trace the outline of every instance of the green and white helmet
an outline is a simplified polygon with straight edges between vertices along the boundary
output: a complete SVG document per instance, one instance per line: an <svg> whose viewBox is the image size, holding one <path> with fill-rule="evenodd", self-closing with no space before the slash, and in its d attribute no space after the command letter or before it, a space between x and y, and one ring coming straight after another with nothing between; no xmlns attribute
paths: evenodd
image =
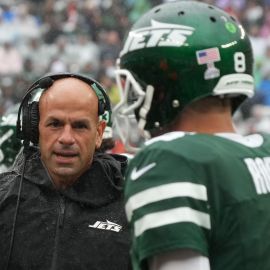
<svg viewBox="0 0 270 270"><path fill-rule="evenodd" d="M118 68L116 72L116 78L121 94L121 100L114 108L114 119L116 126L121 126L127 116L135 115L138 122L139 129L146 138L152 130L159 129L173 120L184 107L194 101L209 96L231 96L233 101L233 112L243 102L246 97L251 97L254 92L254 86L252 74L253 64L253 59L250 41L241 24L233 17L217 7L204 3L192 1L178 1L164 4L154 7L140 18L133 26L126 38L125 43L118 60Z"/></svg>
<svg viewBox="0 0 270 270"><path fill-rule="evenodd" d="M19 105L20 104L17 104L14 106L3 115L0 120L0 172L3 172L10 168L14 161L18 153L22 146L20 141L16 136L16 126L17 116Z"/></svg>

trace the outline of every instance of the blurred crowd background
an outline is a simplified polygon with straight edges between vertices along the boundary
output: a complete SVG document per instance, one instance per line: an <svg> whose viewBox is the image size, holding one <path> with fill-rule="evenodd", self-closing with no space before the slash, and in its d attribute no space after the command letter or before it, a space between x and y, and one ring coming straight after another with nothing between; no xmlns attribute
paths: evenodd
<svg viewBox="0 0 270 270"><path fill-rule="evenodd" d="M0 0L0 116L4 114L7 110L20 101L29 85L36 79L48 72L62 72L66 71L83 73L94 77L107 89L113 105L118 102L119 96L114 78L115 63L122 45L126 32L134 21L153 6L168 1L147 0L23 0ZM204 2L215 5L227 11L240 20L250 37L254 51L255 66L254 71L256 82L256 94L252 99L245 103L235 116L236 125L241 133L246 134L255 131L270 132L270 0L209 0Z"/></svg>

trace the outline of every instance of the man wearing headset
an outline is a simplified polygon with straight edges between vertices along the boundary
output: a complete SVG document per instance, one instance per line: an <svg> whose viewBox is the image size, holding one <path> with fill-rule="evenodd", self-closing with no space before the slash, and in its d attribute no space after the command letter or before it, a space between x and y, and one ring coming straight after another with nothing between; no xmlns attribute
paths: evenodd
<svg viewBox="0 0 270 270"><path fill-rule="evenodd" d="M100 147L106 123L102 117L106 110L110 110L110 104L105 91L99 84L90 78L75 74L50 74L35 82L28 90L19 109L17 127L17 132L24 145L24 156L17 159L12 170L0 175L0 269L109 269L128 269L129 235L127 228L123 207L122 185L123 181L122 175L125 165L122 157L120 161L109 155L96 150ZM40 92L40 98L36 101L36 92Z"/></svg>

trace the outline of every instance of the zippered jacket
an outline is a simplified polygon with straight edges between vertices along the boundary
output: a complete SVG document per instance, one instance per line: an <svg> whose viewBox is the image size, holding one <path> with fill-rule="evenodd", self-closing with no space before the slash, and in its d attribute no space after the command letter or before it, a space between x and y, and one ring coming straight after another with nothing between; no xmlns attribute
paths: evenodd
<svg viewBox="0 0 270 270"><path fill-rule="evenodd" d="M129 234L125 217L122 186L123 186L123 171L126 165L126 158L122 156L97 153L94 158L91 168L80 177L76 183L64 190L57 191L40 159L40 152L36 151L27 158L19 158L13 170L0 175L0 269L23 270L78 270L82 269L93 270L122 270L129 269Z"/></svg>

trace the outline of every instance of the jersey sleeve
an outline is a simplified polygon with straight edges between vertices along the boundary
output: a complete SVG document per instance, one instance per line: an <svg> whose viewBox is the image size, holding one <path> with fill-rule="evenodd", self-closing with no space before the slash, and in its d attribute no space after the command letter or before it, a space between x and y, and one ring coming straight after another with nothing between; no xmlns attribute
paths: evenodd
<svg viewBox="0 0 270 270"><path fill-rule="evenodd" d="M201 255L197 252L191 250L181 249L182 250L178 250L157 255L153 257L152 258L148 263L149 270L196 270L210 270L210 266L209 259L206 257Z"/></svg>
<svg viewBox="0 0 270 270"><path fill-rule="evenodd" d="M132 232L132 260L134 269L146 269L146 260L157 254L183 248L195 250L204 256L208 256L208 239L211 226L207 193L207 188L205 182L204 176L198 173L198 164L193 164L192 160L189 160L185 157L172 151L167 151L156 149L146 148L137 155L130 163L126 174L125 195L125 205L127 217L130 223Z"/></svg>

